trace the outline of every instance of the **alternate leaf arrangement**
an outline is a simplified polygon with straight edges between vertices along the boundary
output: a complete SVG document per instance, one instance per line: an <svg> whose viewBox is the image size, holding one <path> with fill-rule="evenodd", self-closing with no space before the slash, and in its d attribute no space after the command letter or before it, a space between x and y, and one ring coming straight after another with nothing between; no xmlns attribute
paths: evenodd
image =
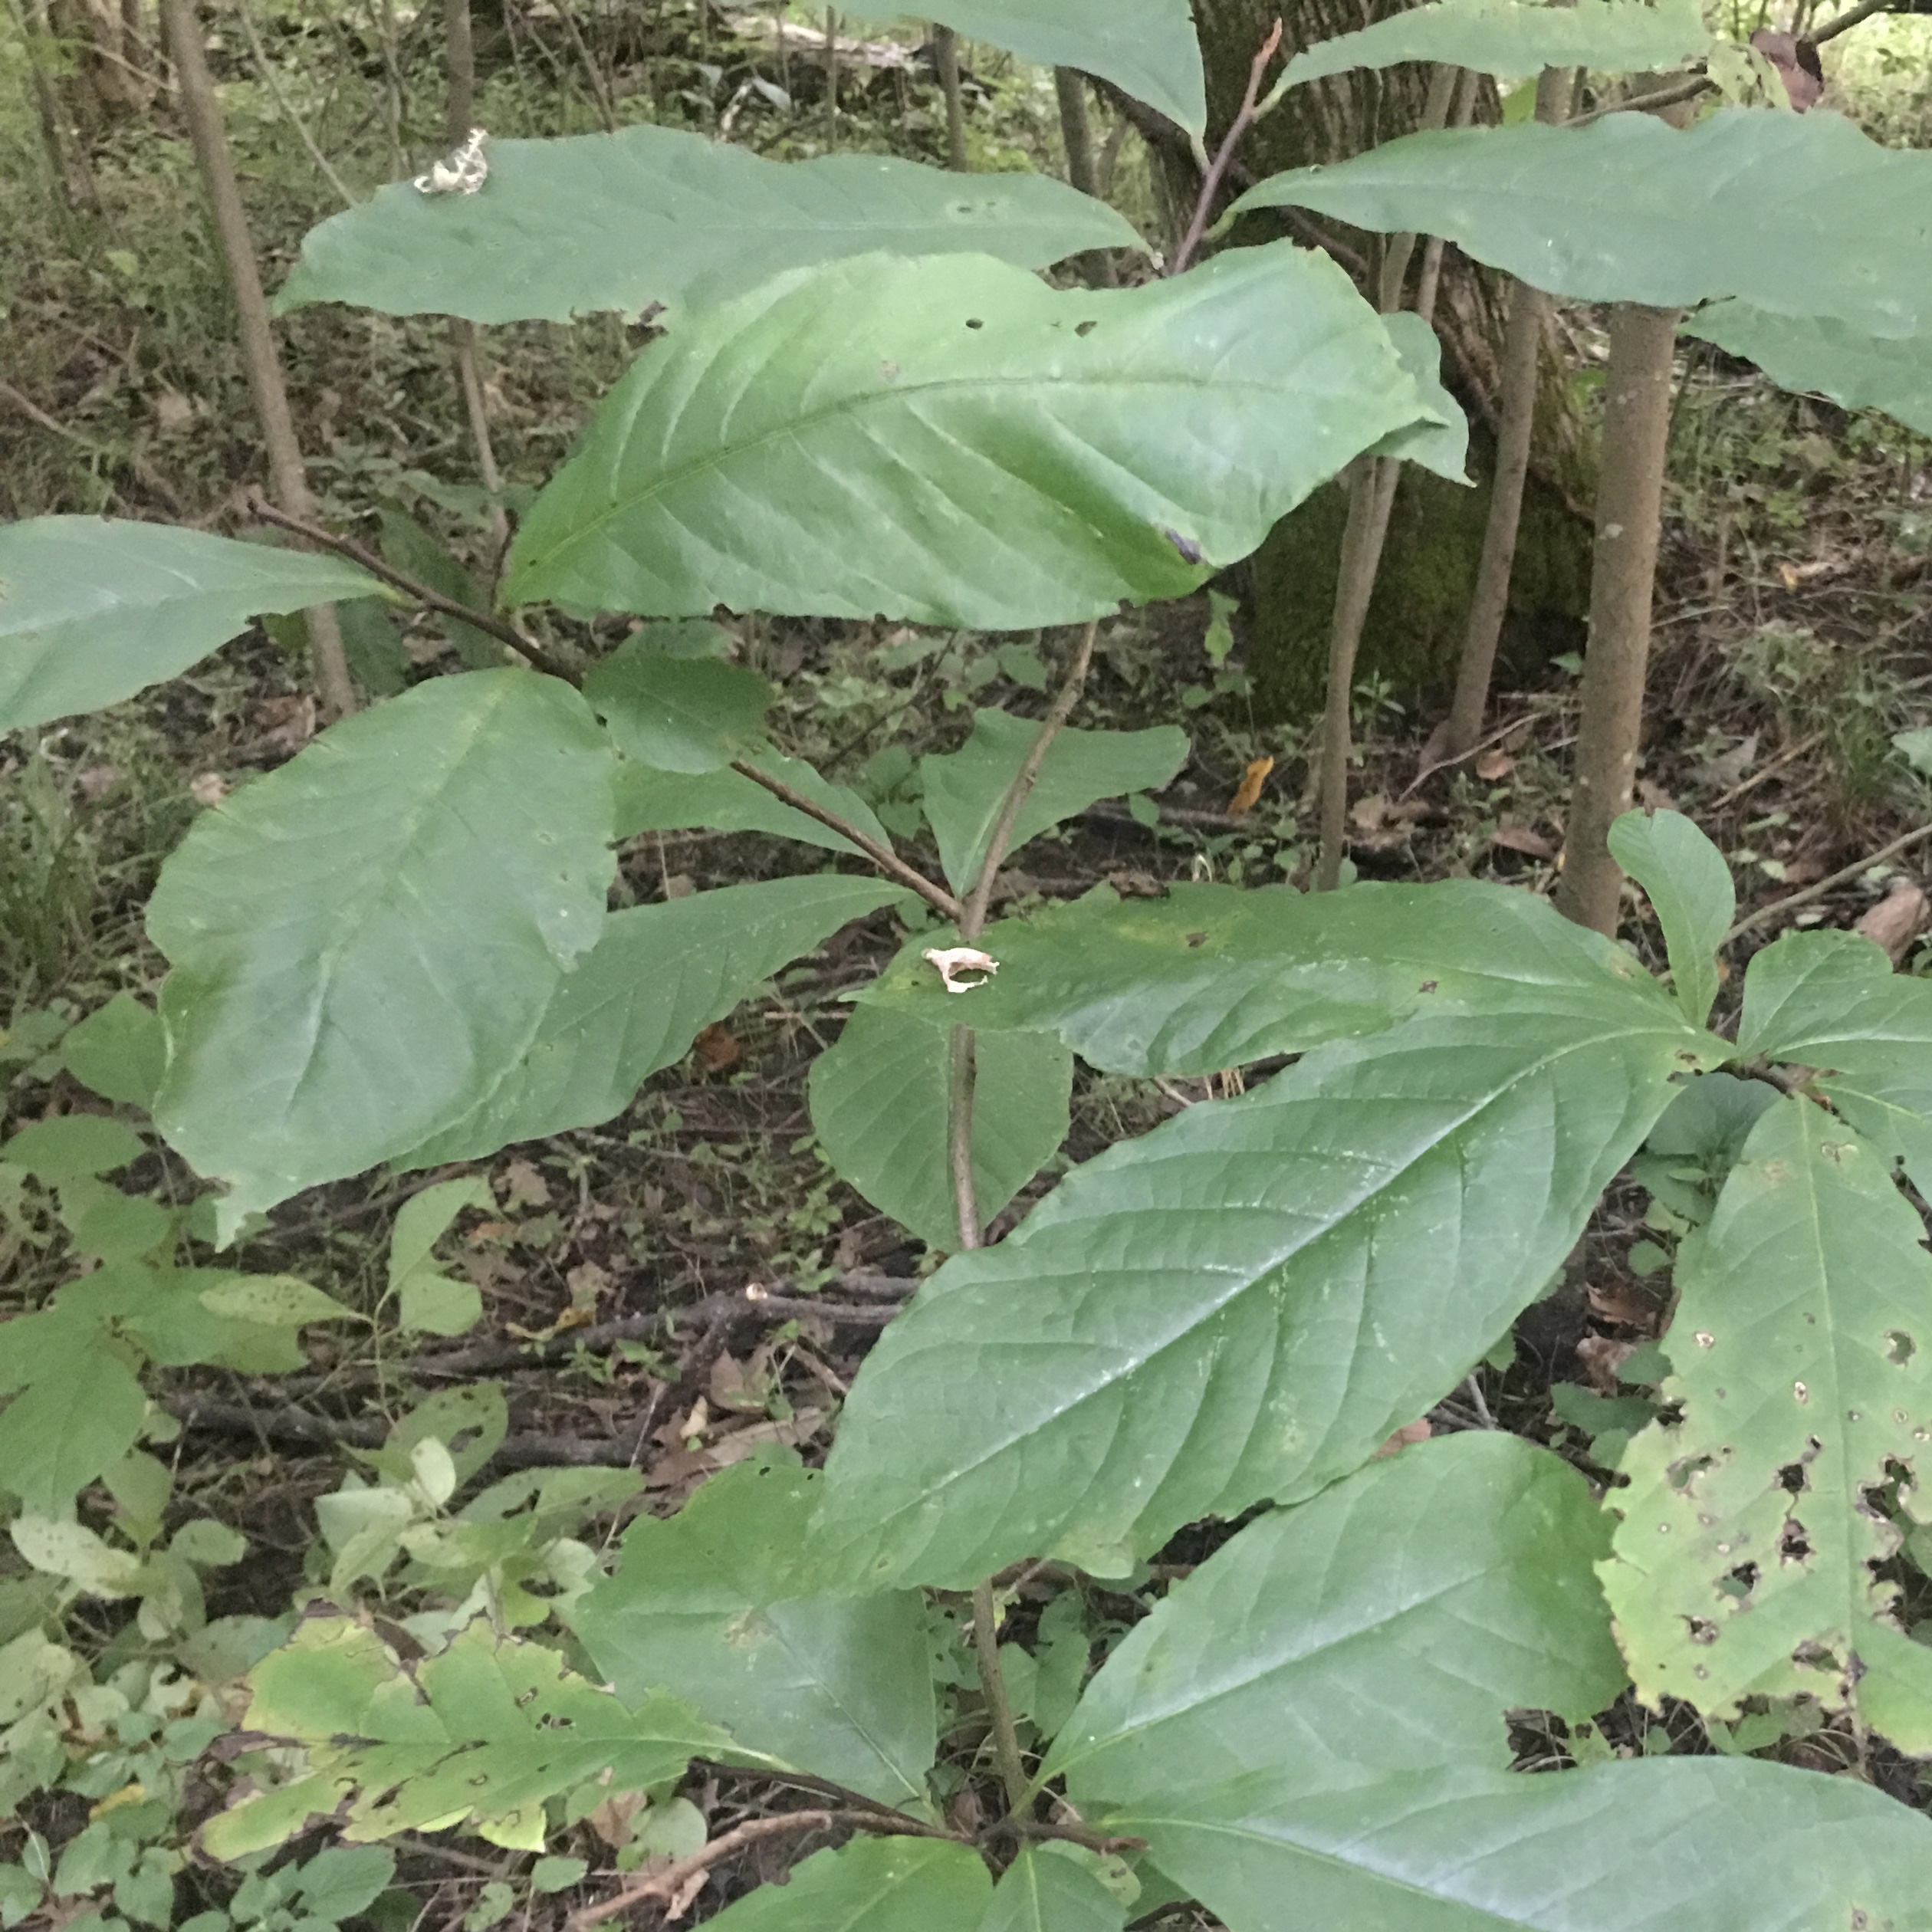
<svg viewBox="0 0 1932 1932"><path fill-rule="evenodd" d="M1106 1932L1175 1899L1198 1900L1232 1932L1391 1926L1932 1927L1932 1825L1873 1788L1740 1756L1590 1763L1588 1720L1631 1687L1717 1727L1805 1710L1932 1756L1932 1651L1902 1626L1898 1553L1932 1527L1917 1465L1932 1438L1932 1272L1898 1165L1932 1189L1932 988L1897 976L1870 942L1826 933L1779 939L1750 961L1736 1043L1708 1030L1734 909L1723 859L1666 812L1618 821L1615 857L1643 886L1664 928L1668 989L1541 900L1471 881L1334 892L1179 886L1155 902L1102 889L1027 918L988 922L1002 866L1096 800L1165 786L1185 759L1172 729L1119 734L1071 724L1096 628L1122 603L1181 596L1250 551L1296 502L1367 452L1462 470L1460 425L1413 333L1391 328L1327 259L1283 242L1128 290L1053 289L1030 271L1092 247L1138 245L1100 205L1042 179L992 185L848 156L787 169L662 130L493 148L475 196L416 195L405 185L324 225L284 294L494 320L665 305L666 322L521 522L498 610L462 620L501 657L340 721L290 762L204 815L163 872L148 928L171 966L157 1016L107 1008L62 1049L224 1184L209 1231L225 1244L303 1189L382 1164L402 1170L603 1122L744 996L851 919L890 907L909 933L816 1066L813 1118L828 1157L871 1200L949 1258L889 1326L854 1382L821 1473L774 1451L712 1477L674 1519L639 1517L613 1572L574 1538L629 1486L583 1472L531 1472L446 1509L502 1438L501 1398L429 1405L323 1505L328 1550L300 1623L101 1714L116 1769L178 1779L224 1724L199 1685L249 1670L234 1800L203 1828L212 1857L252 1860L325 1820L348 1845L460 1827L540 1854L560 1827L625 1794L654 1793L652 1846L670 1859L583 1922L639 1900L686 1901L721 1848L681 1837L673 1792L692 1760L796 1782L820 1806L775 1828L839 1832L717 1921L738 1932ZM1424 135L1261 184L1236 205L1297 203L1368 227L1447 235L1558 294L1712 304L1695 325L1831 389L1904 367L1932 326L1923 257L1871 243L1924 207L1927 164L1823 117L1724 109L1687 133L1641 117ZM196 1568L238 1553L192 1523L161 1543L166 1474L138 1376L146 1362L274 1368L301 1325L348 1312L283 1279L176 1268L176 1229L149 1224L97 1178L131 1158L127 1130L105 1121L30 1128L0 1149L1 1202L58 1217L104 1266L8 1329L0 1438L15 1546L41 1579L44 1605L0 1648L0 1760L25 1791L49 1782L77 1667L44 1620L81 1593L139 1597L145 1635L196 1628ZM981 628L1073 627L1060 691L1039 719L981 712L964 748L923 761L924 809L941 876L910 862L864 800L770 743L769 692L705 627L648 623L590 667L527 608L699 618L724 606ZM8 728L113 702L195 662L254 613L389 596L395 572L187 531L50 518L0 530L0 721ZM1601 1497L1550 1451L1475 1431L1377 1455L1507 1336L1630 1162L1668 1208L1681 1300L1648 1420L1630 1433ZM1281 84L1413 58L1504 72L1635 67L1708 51L1694 8L1444 0L1296 57ZM1110 8L959 0L961 29L1037 58L1078 61L1204 127L1198 52L1177 0ZM1064 1135L1074 1056L1103 1073L1178 1079L1290 1062L1241 1097L1205 1101L1072 1172L1004 1240L985 1244ZM654 826L753 830L831 853L840 867L612 913L616 842ZM934 1782L943 1700L935 1619L968 1619L1004 1810L972 1822ZM450 1333L473 1319L432 1244L478 1183L426 1197L397 1227L390 1285L409 1327ZM1152 1587L1149 1560L1201 1519L1245 1520L1090 1669L1096 1606ZM317 1858L234 1921L361 1909L387 1868ZM68 1893L110 1884L123 1911L153 1919L166 1871L104 1819ZM403 1632L349 1607L357 1580L409 1559L460 1606ZM1513 1769L1506 1713L1549 1713L1578 1763L1528 1777ZM82 1527L78 1493L104 1480L121 1508L126 1548ZM960 947L997 971L942 980L929 955Z"/></svg>

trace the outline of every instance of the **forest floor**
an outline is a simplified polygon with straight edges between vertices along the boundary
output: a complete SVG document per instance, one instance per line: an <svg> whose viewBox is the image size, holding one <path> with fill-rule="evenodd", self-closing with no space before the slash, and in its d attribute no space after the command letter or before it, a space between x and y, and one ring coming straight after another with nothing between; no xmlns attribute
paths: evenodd
<svg viewBox="0 0 1932 1932"><path fill-rule="evenodd" d="M301 1375L182 1381L171 1404L189 1427L176 1495L248 1536L257 1559L211 1592L210 1613L280 1615L303 1579L315 1499L422 1393L496 1378L511 1416L498 1468L606 1461L637 1467L656 1509L764 1442L820 1449L867 1343L934 1260L835 1177L813 1143L804 1074L842 1023L843 1000L894 954L896 930L886 915L849 928L703 1037L685 1063L654 1076L620 1119L477 1165L337 1185L290 1203L245 1248L246 1265L297 1274L372 1312L383 1295L386 1235L396 1208L426 1184L477 1171L497 1204L460 1224L460 1268L484 1294L482 1322L452 1343L399 1359L363 1337L314 1343ZM1787 925L1868 920L1908 965L1917 955L1931 846L1871 859L1927 820L1927 791L1892 740L1932 721L1932 446L1884 422L1781 393L1697 347L1681 373L1641 799L1691 814L1731 859L1743 918L1835 877L1822 895L1764 920L1731 953L1731 968ZM105 216L41 219L44 252L7 268L8 388L0 393L0 509L13 516L96 508L226 526L255 458L212 258L179 238L192 178L179 142L129 128L97 153ZM38 1063L59 1028L123 988L150 996L162 971L140 921L157 867L200 810L301 750L317 724L298 659L258 631L192 674L116 710L0 749L0 978L12 1008L0 1062L9 1126L92 1102ZM1257 724L1242 690L1240 637L1224 666L1210 661L1207 597L1106 626L1081 724L1188 723L1194 754L1151 825L1113 804L1016 855L1001 912L1093 889L1156 893L1175 880L1299 879L1312 850L1307 721ZM1545 893L1553 886L1577 705L1574 662L1494 701L1490 741L1458 765L1421 764L1432 715L1406 694L1362 690L1352 859L1364 879L1495 878ZM782 688L777 739L891 808L916 755L961 741L977 702L1043 709L1041 667L1062 641L932 636L876 626L747 620L741 655ZM319 310L294 317L288 334L304 425L333 514L390 503L475 556L478 524L446 350L435 327ZM1658 1332L1666 1313L1645 1286L1641 1195L1613 1191L1557 1295L1525 1318L1513 1359L1494 1361L1428 1419L1438 1429L1501 1424L1591 1462L1623 1356ZM629 352L622 329L496 331L491 392L514 476L540 477ZM619 901L636 904L786 870L795 849L747 834L646 833L623 852ZM1071 1166L1207 1096L1204 1082L1150 1083L1081 1074L1067 1143L1006 1217L1009 1222ZM237 125L276 261L328 205L267 96L247 95ZM994 75L977 122L982 163L1052 154L1050 83ZM936 136L929 88L874 74L851 98L847 139L930 156ZM459 1913L481 1880L429 1854L405 1868ZM535 84L506 70L485 92L493 127L528 120ZM7 1301L30 1306L61 1276L59 1254L23 1257ZM692 115L778 113L722 74ZM176 1196L194 1184L159 1147L129 1181ZM804 77L770 152L810 152ZM1228 810L1247 767L1276 761L1252 810ZM320 123L349 110L309 80L296 100ZM1655 928L1635 905L1625 936L1661 964ZM449 647L429 629L405 640L415 663L432 665ZM1831 1763L1845 1743L1821 1733L1799 1746ZM567 131L595 125L576 99Z"/></svg>

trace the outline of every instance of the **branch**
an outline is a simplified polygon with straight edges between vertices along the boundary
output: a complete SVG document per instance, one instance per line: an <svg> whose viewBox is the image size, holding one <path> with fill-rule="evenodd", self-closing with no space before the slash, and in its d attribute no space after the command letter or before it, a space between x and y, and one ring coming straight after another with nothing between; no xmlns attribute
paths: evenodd
<svg viewBox="0 0 1932 1932"><path fill-rule="evenodd" d="M429 609L469 625L504 643L534 669L574 686L582 682L578 674L508 623L449 597L390 564L359 543L288 514L268 501L258 491L250 490L246 500L250 511L258 520L287 530L351 560Z"/></svg>
<svg viewBox="0 0 1932 1932"><path fill-rule="evenodd" d="M1809 31L1804 37L1816 45L1833 38L1876 14L1892 11L1896 0L1861 0L1861 3L1855 5L1819 27Z"/></svg>
<svg viewBox="0 0 1932 1932"><path fill-rule="evenodd" d="M948 918L957 922L964 916L961 902L853 824L816 803L790 786L747 761L738 761L730 767L740 775L752 780L788 805L839 834L863 853L882 872L919 895Z"/></svg>
<svg viewBox="0 0 1932 1932"><path fill-rule="evenodd" d="M984 1835L991 1839L1010 1833L1022 1838L1042 1841L1064 1840L1106 1856L1145 1851L1148 1842L1142 1837L1107 1835L1079 1825L1062 1822L1043 1822L1010 1815L991 1826Z"/></svg>
<svg viewBox="0 0 1932 1932"><path fill-rule="evenodd" d="M1719 943L1720 950L1749 930L1821 898L1839 886L1852 880L1879 864L1932 837L1932 823L1898 837L1874 853L1842 868L1809 887L1779 899L1746 916L1732 926Z"/></svg>
<svg viewBox="0 0 1932 1932"><path fill-rule="evenodd" d="M996 1612L992 1583L988 1579L976 1586L972 1597L974 1649L983 1692L988 1707L997 1759L1008 1805L1017 1830L1030 1797L1030 1784L1021 1757L1015 1723L998 1657Z"/></svg>
<svg viewBox="0 0 1932 1932"><path fill-rule="evenodd" d="M1670 87L1604 106L1570 119L1563 124L1570 128L1583 127L1613 113L1656 111L1692 100L1717 88L1717 84L1705 75L1697 75Z"/></svg>
<svg viewBox="0 0 1932 1932"><path fill-rule="evenodd" d="M1214 198L1238 144L1256 117L1261 84L1267 65L1280 44L1283 32L1283 21L1278 18L1251 64L1250 75L1240 107L1206 172L1190 225L1167 272L1170 276L1181 274L1188 268L1207 230Z"/></svg>

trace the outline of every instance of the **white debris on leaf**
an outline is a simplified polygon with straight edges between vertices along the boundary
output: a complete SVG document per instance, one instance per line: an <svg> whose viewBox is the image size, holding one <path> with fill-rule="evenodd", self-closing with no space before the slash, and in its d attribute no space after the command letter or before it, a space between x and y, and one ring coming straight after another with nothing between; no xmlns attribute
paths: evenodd
<svg viewBox="0 0 1932 1932"><path fill-rule="evenodd" d="M478 191L488 177L488 163L481 150L488 137L484 128L472 128L465 142L445 159L434 163L428 173L414 178L412 185L424 195L458 192L472 196Z"/></svg>
<svg viewBox="0 0 1932 1932"><path fill-rule="evenodd" d="M998 962L983 951L967 946L951 948L928 948L922 956L938 970L948 993L962 994L983 984L998 968ZM955 976L961 973L975 973L983 977L962 980Z"/></svg>

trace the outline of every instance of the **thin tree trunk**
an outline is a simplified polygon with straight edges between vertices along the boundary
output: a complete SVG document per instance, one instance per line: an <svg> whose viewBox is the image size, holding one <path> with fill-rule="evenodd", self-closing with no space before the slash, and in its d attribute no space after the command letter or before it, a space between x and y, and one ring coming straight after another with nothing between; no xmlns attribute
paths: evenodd
<svg viewBox="0 0 1932 1932"><path fill-rule="evenodd" d="M316 516L218 97L207 63L196 0L163 0L163 23L175 65L182 104L235 300L245 370L266 447L272 492L285 512L309 522ZM355 710L356 700L334 606L324 604L305 612L318 695L328 714L338 718Z"/></svg>
<svg viewBox="0 0 1932 1932"><path fill-rule="evenodd" d="M836 151L839 131L839 64L836 34L838 18L836 8L827 7L825 19L825 41L827 95L827 150Z"/></svg>
<svg viewBox="0 0 1932 1932"><path fill-rule="evenodd" d="M1582 682L1577 759L1557 906L1569 918L1610 936L1616 932L1622 875L1606 846L1609 826L1630 806L1641 720L1671 409L1674 350L1681 311L1622 304L1611 314L1601 479L1598 495L1589 636Z"/></svg>
<svg viewBox="0 0 1932 1932"><path fill-rule="evenodd" d="M968 172L969 167L956 35L951 28L935 24L932 31L932 44L935 70L941 85L946 114L948 166L955 172Z"/></svg>
<svg viewBox="0 0 1932 1932"><path fill-rule="evenodd" d="M1055 80L1070 185L1082 193L1103 199L1092 136L1086 81L1079 71L1056 67ZM1095 250L1080 258L1079 264L1091 280L1111 288L1118 283L1112 251Z"/></svg>
<svg viewBox="0 0 1932 1932"><path fill-rule="evenodd" d="M1513 288L1502 358L1497 444L1490 508L1454 695L1445 731L1444 751L1450 757L1463 757L1474 748L1480 736L1503 623L1506 616L1534 430L1543 341L1552 307L1547 296L1520 281ZM1536 119L1552 123L1564 119L1574 87L1573 70L1552 68L1539 77Z"/></svg>

